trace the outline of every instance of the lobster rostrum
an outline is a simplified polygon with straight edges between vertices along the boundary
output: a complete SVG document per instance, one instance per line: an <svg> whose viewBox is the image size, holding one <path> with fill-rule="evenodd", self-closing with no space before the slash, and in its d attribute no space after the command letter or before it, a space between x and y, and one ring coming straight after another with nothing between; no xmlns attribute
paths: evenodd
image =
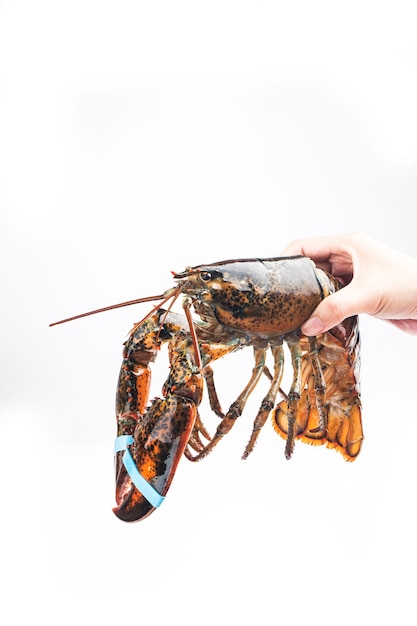
<svg viewBox="0 0 417 626"><path fill-rule="evenodd" d="M319 268L308 257L294 256L263 259L241 259L190 267L181 273L172 273L177 284L162 294L102 309L84 315L139 302L160 300L167 308L156 305L142 321L134 325L125 344L116 397L117 433L115 450L116 488L116 516L127 522L137 521L146 517L160 505L167 493L182 455L193 462L204 458L230 430L242 413L250 395L263 375L269 378L269 387L257 413L243 459L252 452L260 432L269 416L276 432L286 440L285 457L291 458L296 440L337 449L348 462L354 460L360 452L363 439L359 375L360 343L357 316L350 317L329 331L316 337L305 337L299 329L322 299L341 287L336 279ZM253 347L254 364L249 380L227 412L223 412L216 390L211 364L219 358L249 346ZM160 397L149 402L151 379L151 366L163 344L168 344L169 372ZM211 408L220 420L214 435L209 434L198 412L205 387ZM284 343L288 346L293 372L290 388L286 393L281 388L284 370ZM182 294L184 315L172 311L173 302ZM272 355L273 370L269 370L266 363L268 350ZM199 318L192 318L192 309Z"/></svg>

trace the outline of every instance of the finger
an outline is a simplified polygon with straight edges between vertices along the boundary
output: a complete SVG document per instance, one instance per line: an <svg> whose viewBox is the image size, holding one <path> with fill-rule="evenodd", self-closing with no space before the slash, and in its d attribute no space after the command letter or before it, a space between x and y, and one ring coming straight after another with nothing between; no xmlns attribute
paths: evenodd
<svg viewBox="0 0 417 626"><path fill-rule="evenodd" d="M357 289L350 283L348 286L322 300L310 317L301 327L302 332L308 336L312 336L320 334L327 331L343 321L345 319L353 315L363 312L363 306L356 293Z"/></svg>
<svg viewBox="0 0 417 626"><path fill-rule="evenodd" d="M386 320L388 321L395 326L401 330L408 333L415 335L417 335L417 320L413 319L404 319L400 320Z"/></svg>
<svg viewBox="0 0 417 626"><path fill-rule="evenodd" d="M337 236L320 236L322 237L317 237L301 239L297 239L292 242L282 251L282 256L288 256L298 254L310 257L314 260L323 261L329 258L332 253L339 251L341 243L341 237Z"/></svg>

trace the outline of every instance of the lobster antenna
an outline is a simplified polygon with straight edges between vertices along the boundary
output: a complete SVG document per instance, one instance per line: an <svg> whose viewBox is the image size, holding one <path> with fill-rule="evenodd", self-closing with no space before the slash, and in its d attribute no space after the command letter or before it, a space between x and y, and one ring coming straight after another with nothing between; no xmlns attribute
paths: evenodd
<svg viewBox="0 0 417 626"><path fill-rule="evenodd" d="M151 296L137 299L125 302L112 305L80 314L71 317L49 324L49 328L50 327L68 322L88 316L118 308L125 307L136 304L141 303L159 300L168 299L167 294L169 292L164 292L166 293L156 296ZM172 293L168 296L171 297Z"/></svg>
<svg viewBox="0 0 417 626"><path fill-rule="evenodd" d="M167 311L165 312L164 321L170 310L181 292L181 288L176 287L169 290L162 295L163 300L162 305L170 299L172 299ZM146 315L145 317L138 322L134 324L134 326L131 332L136 329L154 314L155 311L159 308L160 304L153 307ZM163 323L162 320L161 327Z"/></svg>

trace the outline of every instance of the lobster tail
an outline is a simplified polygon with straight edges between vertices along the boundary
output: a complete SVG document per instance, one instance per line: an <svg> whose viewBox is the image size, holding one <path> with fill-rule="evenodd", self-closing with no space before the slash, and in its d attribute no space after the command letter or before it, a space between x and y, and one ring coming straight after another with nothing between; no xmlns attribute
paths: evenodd
<svg viewBox="0 0 417 626"><path fill-rule="evenodd" d="M329 448L334 448L340 452L347 461L353 461L358 455L361 449L363 438L359 374L360 366L360 339L357 315L345 320L334 328L316 338L316 355L324 384L321 389L318 383L308 339L304 337L300 340L302 351L302 393L295 411L294 438L313 445L325 445ZM272 412L272 424L277 433L286 440L288 435L288 400L282 400ZM325 424L323 424L320 414L321 408L324 413Z"/></svg>

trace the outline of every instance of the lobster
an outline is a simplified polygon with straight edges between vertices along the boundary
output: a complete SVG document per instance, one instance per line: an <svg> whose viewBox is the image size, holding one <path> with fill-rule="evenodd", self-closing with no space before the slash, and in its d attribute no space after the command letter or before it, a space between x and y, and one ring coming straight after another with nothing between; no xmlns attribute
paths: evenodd
<svg viewBox="0 0 417 626"><path fill-rule="evenodd" d="M360 367L360 338L357 316L350 317L332 329L316 337L305 337L299 329L321 300L342 287L337 279L318 267L306 256L293 256L262 259L238 259L191 267L180 273L172 273L177 284L162 294L122 303L62 320L56 324L99 312L140 302L160 301L130 332L124 347L116 398L117 433L115 449L116 497L115 516L126 522L142 520L152 513L165 499L182 455L194 462L203 459L231 429L243 412L248 399L263 375L269 379L269 387L254 420L251 435L242 458L249 456L267 419L271 416L273 428L285 441L285 457L291 459L296 440L336 449L348 461L353 461L360 452L363 438L359 373ZM215 386L212 363L228 354L250 346L254 351L254 365L248 382L226 413L222 410ZM160 396L149 402L151 384L151 367L164 343L168 346L169 372ZM220 420L214 435L210 435L198 413L205 388L210 407ZM288 347L294 373L288 394L281 389L284 369L284 344ZM182 293L184 315L172 311L173 304ZM273 371L266 364L268 350L272 353ZM194 320L192 310L199 318Z"/></svg>

